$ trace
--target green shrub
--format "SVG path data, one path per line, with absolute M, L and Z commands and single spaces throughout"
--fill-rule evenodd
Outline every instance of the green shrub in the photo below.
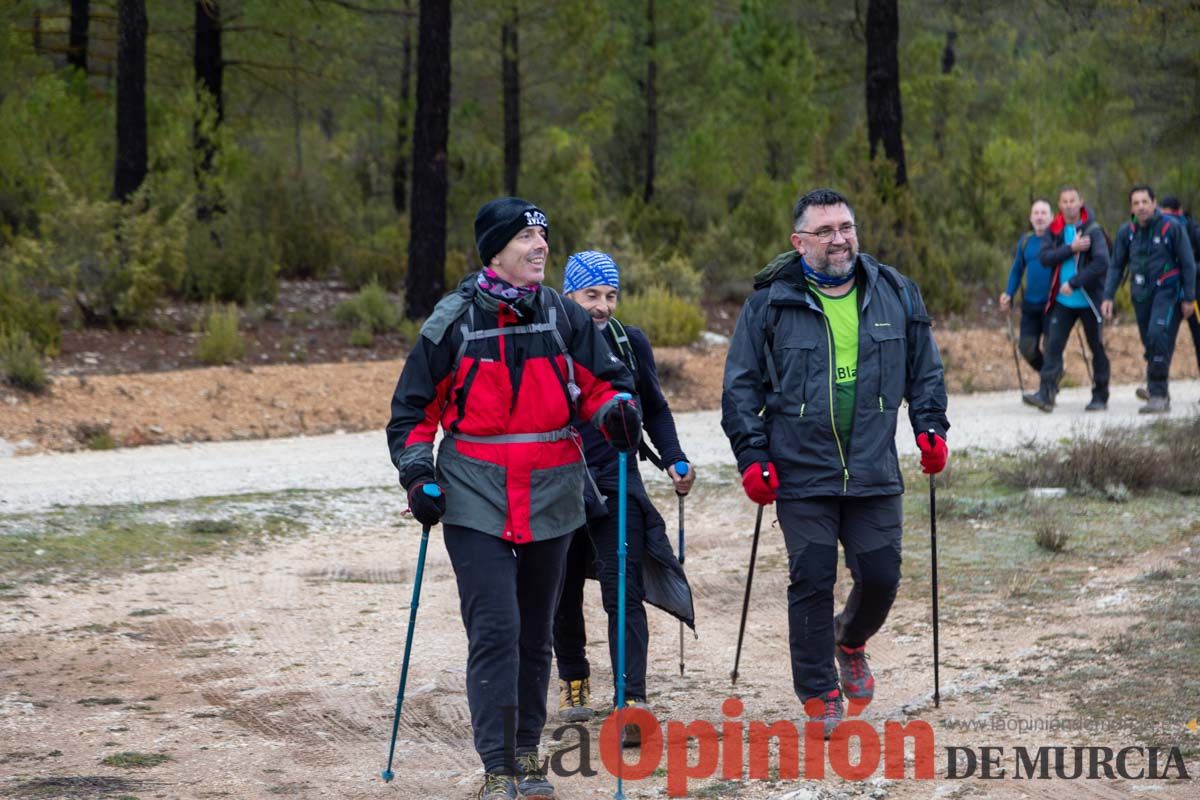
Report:
M 43 392 L 49 383 L 40 360 L 41 352 L 28 333 L 22 330 L 6 333 L 0 327 L 0 373 L 8 383 L 19 388 L 36 393 Z
M 268 233 L 261 231 L 250 216 L 233 209 L 226 213 L 216 215 L 211 222 L 193 221 L 189 227 L 186 264 L 181 290 L 184 297 L 195 300 L 212 299 L 243 304 L 254 301 L 271 301 L 276 295 L 280 253 L 280 246 Z
M 402 286 L 406 270 L 408 239 L 408 228 L 399 220 L 380 228 L 368 237 L 349 235 L 340 236 L 338 244 L 339 260 L 339 272 L 343 282 L 351 288 L 358 289 L 373 283 L 378 284 L 389 290 L 396 290 Z
M 334 310 L 334 318 L 344 326 L 365 330 L 370 333 L 384 333 L 396 329 L 400 320 L 400 314 L 384 289 L 376 282 L 371 282 L 365 286 L 354 296 L 338 305 Z
M 204 332 L 197 348 L 197 357 L 206 364 L 229 364 L 244 357 L 246 347 L 244 339 L 238 329 L 238 311 L 236 305 L 231 303 L 226 306 L 224 310 L 214 305 L 207 314 L 204 325 Z
M 697 306 L 678 297 L 668 289 L 655 286 L 641 292 L 633 294 L 620 301 L 617 316 L 622 322 L 641 328 L 654 346 L 673 346 L 690 344 L 697 339 L 705 324 L 704 314 Z
M 93 201 L 74 195 L 62 177 L 50 170 L 51 197 L 56 201 L 52 210 L 42 215 L 42 244 L 36 251 L 27 252 L 38 261 L 37 265 L 47 284 L 60 289 L 73 289 L 72 298 L 89 324 L 137 325 L 146 322 L 164 291 L 176 289 L 184 272 L 187 225 L 193 210 L 188 201 L 172 208 L 154 204 L 153 179 L 148 179 L 127 203 L 104 200 Z
M 44 245 L 37 240 L 21 237 L 10 246 L 0 250 L 0 330 L 23 331 L 27 333 L 40 354 L 52 355 L 58 352 L 61 333 L 56 304 L 41 297 L 53 293 L 54 287 L 49 284 L 49 276 L 43 272 L 45 262 Z
M 355 347 L 370 348 L 374 343 L 374 335 L 372 331 L 369 327 L 357 327 L 351 333 L 349 340 L 351 346 Z

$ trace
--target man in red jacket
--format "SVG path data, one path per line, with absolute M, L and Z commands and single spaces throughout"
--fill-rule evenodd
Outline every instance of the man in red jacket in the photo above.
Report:
M 508 196 L 484 204 L 475 219 L 475 234 L 482 266 L 435 306 L 405 364 L 394 395 L 387 432 L 390 452 L 414 515 L 424 527 L 442 521 L 445 545 L 455 572 L 468 642 L 467 689 L 475 746 L 487 773 L 479 796 L 485 800 L 555 796 L 538 757 L 552 657 L 552 624 L 572 532 L 584 524 L 584 465 L 578 435 L 570 425 L 574 414 L 594 424 L 617 450 L 634 451 L 640 435 L 640 414 L 632 399 L 633 378 L 622 362 L 610 351 L 586 311 L 542 284 L 549 247 L 546 214 L 529 202 Z M 434 469 L 433 443 L 439 424 L 444 434 Z

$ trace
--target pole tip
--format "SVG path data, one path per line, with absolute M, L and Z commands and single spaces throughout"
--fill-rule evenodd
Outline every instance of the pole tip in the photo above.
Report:
M 736 670 L 731 673 L 731 681 L 732 685 L 736 686 L 737 681 L 738 677 L 738 673 Z
M 389 770 L 385 770 L 380 774 L 384 782 L 391 782 L 394 777 L 393 771 Z

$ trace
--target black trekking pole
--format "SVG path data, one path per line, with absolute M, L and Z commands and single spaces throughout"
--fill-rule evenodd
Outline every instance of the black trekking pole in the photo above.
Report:
M 685 495 L 677 492 L 679 508 L 678 531 L 678 559 L 681 566 L 685 563 L 685 527 L 684 523 L 685 515 Z M 680 676 L 684 675 L 685 664 L 684 659 L 684 621 L 679 620 L 679 664 Z M 689 466 L 686 461 L 679 461 L 674 465 L 677 474 L 682 478 L 688 474 Z
M 1081 354 L 1086 368 L 1090 383 L 1094 384 L 1094 378 L 1090 359 L 1085 346 L 1083 334 L 1081 328 L 1076 328 L 1077 337 L 1081 350 Z
M 1018 352 L 1018 341 L 1015 335 L 1012 323 L 1011 312 L 1006 312 L 1005 316 L 1007 328 L 1008 337 L 1012 346 L 1012 352 L 1020 390 L 1021 394 L 1024 395 L 1025 391 L 1023 380 L 1023 374 L 1020 365 L 1020 358 Z
M 939 627 L 938 594 L 937 546 L 936 535 L 936 490 L 935 475 L 931 473 L 929 477 L 930 506 L 932 602 L 933 639 L 934 657 L 934 702 L 935 708 L 940 707 L 939 661 Z M 929 441 L 933 442 L 934 430 L 929 431 Z
M 394 777 L 392 766 L 402 706 L 404 698 L 414 632 L 426 554 L 430 531 L 430 526 L 423 526 L 414 581 L 402 667 L 394 714 L 387 766 L 381 776 L 385 782 L 390 782 Z M 440 491 L 438 487 L 426 483 L 426 487 L 431 487 L 436 491 Z
M 740 657 L 747 618 L 749 600 L 750 598 L 758 544 L 765 505 L 760 504 L 758 508 L 755 527 L 742 611 L 734 666 L 731 675 L 732 685 L 736 686 L 739 671 Z M 769 482 L 770 473 L 764 468 L 762 475 L 764 482 Z

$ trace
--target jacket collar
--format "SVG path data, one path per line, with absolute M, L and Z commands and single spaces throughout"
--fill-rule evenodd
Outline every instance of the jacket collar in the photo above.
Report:
M 803 276 L 799 254 L 794 252 L 778 256 L 763 270 L 755 276 L 755 287 L 759 289 L 768 287 L 768 303 L 772 305 L 794 305 L 801 304 L 820 309 L 820 304 L 813 294 L 811 288 Z M 855 286 L 859 288 L 861 300 L 860 305 L 865 306 L 872 293 L 879 274 L 879 264 L 872 256 L 860 252 L 856 260 Z M 772 271 L 767 280 L 760 282 L 760 276 L 764 276 L 768 271 Z M 777 263 L 786 258 L 788 263 Z
M 1060 211 L 1054 218 L 1049 228 L 1050 233 L 1056 237 L 1061 235 L 1066 225 L 1066 221 Z M 1090 221 L 1090 214 L 1089 210 L 1086 206 L 1082 206 L 1078 228 L 1082 229 Z

